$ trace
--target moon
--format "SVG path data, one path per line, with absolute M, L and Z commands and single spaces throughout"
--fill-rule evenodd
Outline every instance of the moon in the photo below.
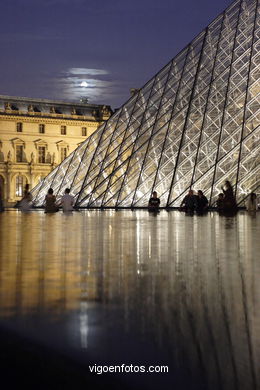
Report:
M 80 86 L 83 87 L 87 87 L 88 85 L 89 84 L 85 81 L 81 82 Z

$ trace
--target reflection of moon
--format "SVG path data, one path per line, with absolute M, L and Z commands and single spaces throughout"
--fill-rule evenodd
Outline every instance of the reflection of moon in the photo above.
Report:
M 88 85 L 89 84 L 85 81 L 81 82 L 80 86 L 81 84 L 81 87 L 87 87 Z

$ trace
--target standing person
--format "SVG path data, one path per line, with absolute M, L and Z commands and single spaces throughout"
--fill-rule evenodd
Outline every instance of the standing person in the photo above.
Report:
M 196 210 L 197 214 L 201 215 L 207 211 L 208 207 L 208 201 L 207 197 L 203 194 L 202 190 L 198 190 L 198 194 L 196 198 Z
M 160 200 L 157 195 L 157 193 L 155 190 L 152 194 L 152 196 L 149 200 L 148 207 L 148 211 L 158 212 L 159 210 Z
M 257 199 L 256 194 L 252 192 L 249 196 L 246 203 L 246 207 L 247 211 L 252 212 L 256 211 L 258 208 L 257 203 Z
M 221 187 L 224 194 L 223 209 L 224 212 L 236 212 L 237 210 L 237 206 L 236 201 L 234 196 L 233 191 L 231 184 L 228 180 L 226 180 L 224 186 Z
M 29 211 L 29 210 L 31 206 L 32 196 L 29 190 L 29 186 L 28 182 L 25 186 L 23 197 L 19 203 L 19 207 L 21 211 Z
M 192 189 L 190 189 L 188 193 L 184 198 L 181 203 L 180 207 L 182 210 L 183 208 L 185 212 L 191 215 L 193 215 L 195 209 L 196 203 L 196 197 Z
M 61 205 L 63 209 L 63 212 L 66 212 L 73 211 L 74 200 L 73 196 L 70 195 L 70 189 L 68 188 L 65 189 L 65 194 L 62 196 L 61 201 Z
M 45 198 L 45 213 L 53 213 L 58 211 L 59 209 L 57 205 L 56 204 L 56 198 L 53 194 L 53 190 L 54 189 L 50 188 Z

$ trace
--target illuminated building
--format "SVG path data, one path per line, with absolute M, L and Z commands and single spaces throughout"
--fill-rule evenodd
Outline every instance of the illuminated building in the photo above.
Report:
M 111 107 L 93 104 L 70 103 L 40 99 L 34 99 L 4 96 L 0 96 L 0 185 L 2 189 L 5 204 L 12 204 L 21 198 L 25 184 L 29 183 L 32 188 L 71 153 L 111 115 Z
M 259 81 L 260 67 L 260 31 L 259 2 L 255 0 L 246 0 L 234 2 L 146 84 L 134 94 L 121 108 L 72 154 L 37 186 L 33 192 L 36 205 L 42 206 L 47 189 L 51 186 L 56 194 L 61 195 L 66 187 L 70 187 L 79 207 L 119 207 L 135 208 L 147 206 L 151 193 L 156 190 L 161 200 L 161 207 L 178 207 L 189 189 L 202 190 L 213 206 L 225 180 L 229 180 L 233 186 L 239 205 L 243 204 L 244 200 L 251 191 L 258 191 L 260 183 L 260 93 Z

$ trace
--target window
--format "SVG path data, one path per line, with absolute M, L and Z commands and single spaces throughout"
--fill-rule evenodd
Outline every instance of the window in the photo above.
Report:
M 62 135 L 66 135 L 67 131 L 67 129 L 65 125 L 62 125 L 61 128 L 61 133 Z
M 23 162 L 24 146 L 22 145 L 16 145 L 16 149 L 15 147 L 16 153 L 16 162 L 18 163 Z
M 16 128 L 17 132 L 22 132 L 23 128 L 23 123 L 19 122 L 16 124 Z
M 60 151 L 61 157 L 61 163 L 67 156 L 67 148 L 65 147 L 61 147 Z
M 16 178 L 16 193 L 15 191 L 16 196 L 21 197 L 23 196 L 23 189 L 26 183 L 26 178 L 24 176 L 20 175 L 19 174 Z
M 45 134 L 45 124 L 39 124 L 39 133 L 43 134 L 44 132 Z
M 44 146 L 39 146 L 38 149 L 38 162 L 41 163 L 45 163 L 46 161 L 46 147 Z
M 87 128 L 86 127 L 82 127 L 82 136 L 87 136 Z

